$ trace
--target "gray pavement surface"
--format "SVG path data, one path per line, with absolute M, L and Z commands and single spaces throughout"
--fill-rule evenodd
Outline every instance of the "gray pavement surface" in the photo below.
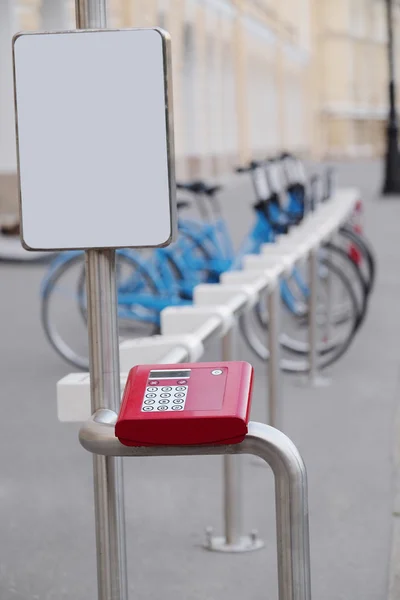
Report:
M 398 265 L 400 246 L 400 198 L 379 200 L 380 168 L 376 161 L 338 165 L 339 183 L 361 187 L 366 203 L 366 231 L 376 250 L 379 263 L 378 281 L 366 324 L 345 358 L 329 371 L 331 387 L 314 389 L 300 385 L 298 379 L 284 377 L 284 430 L 298 446 L 308 467 L 311 539 L 313 598 L 320 600 L 383 600 L 387 598 L 394 484 L 393 451 L 399 392 L 400 338 L 400 272 Z M 0 265 L 0 387 L 2 420 L 0 426 L 0 600 L 96 599 L 96 584 L 91 458 L 78 444 L 77 425 L 57 423 L 55 393 L 56 381 L 72 370 L 52 351 L 43 335 L 39 319 L 41 281 L 46 267 L 37 265 Z M 212 524 L 219 533 L 222 527 L 221 458 L 126 459 L 125 467 L 130 599 L 250 600 L 277 598 L 273 482 L 269 469 L 244 456 L 245 532 L 256 527 L 267 544 L 263 550 L 245 555 L 219 555 L 202 550 L 204 526 Z M 224 207 L 237 243 L 251 222 L 249 185 L 239 179 L 224 196 Z M 239 357 L 251 361 L 257 370 L 252 418 L 264 420 L 266 412 L 265 367 L 241 344 Z M 206 360 L 219 357 L 216 343 L 207 349 Z

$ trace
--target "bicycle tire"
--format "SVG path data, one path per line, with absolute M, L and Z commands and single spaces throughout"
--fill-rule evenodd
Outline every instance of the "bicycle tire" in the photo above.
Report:
M 41 321 L 46 337 L 50 344 L 57 353 L 60 356 L 70 364 L 80 369 L 85 370 L 89 369 L 89 360 L 87 356 L 82 356 L 74 351 L 62 338 L 58 333 L 56 328 L 50 321 L 50 302 L 52 294 L 56 288 L 57 283 L 65 273 L 79 262 L 84 260 L 83 253 L 72 256 L 69 260 L 58 265 L 48 277 L 42 290 L 41 313 Z M 155 295 L 159 294 L 157 287 L 150 276 L 133 257 L 128 257 L 125 255 L 118 255 L 118 260 L 127 261 L 132 265 L 140 269 L 142 274 L 148 281 L 153 289 L 152 290 Z M 82 314 L 82 308 L 78 300 L 78 309 L 87 324 L 86 313 Z M 155 334 L 160 330 L 155 326 L 151 335 Z M 81 280 L 82 275 L 81 273 L 79 280 Z M 82 270 L 84 274 L 84 264 Z
M 323 246 L 329 250 L 329 252 L 337 254 L 351 268 L 354 278 L 350 278 L 345 272 L 344 275 L 352 286 L 354 292 L 354 283 L 360 288 L 358 291 L 361 295 L 361 299 L 356 295 L 358 310 L 358 316 L 356 320 L 356 324 L 357 330 L 362 325 L 367 315 L 368 303 L 368 288 L 357 264 L 355 263 L 344 249 L 331 243 L 328 243 Z M 296 354 L 305 355 L 309 352 L 308 344 L 300 342 L 296 340 L 292 340 L 288 337 L 283 335 L 281 338 L 281 345 L 284 349 Z M 342 315 L 336 316 L 335 324 L 339 324 L 345 320 Z M 321 354 L 327 354 L 333 349 L 328 345 L 325 349 L 321 349 Z M 308 318 L 308 312 L 306 314 L 303 318 Z M 342 267 L 336 265 L 340 269 Z
M 350 268 L 353 276 L 347 278 L 356 285 L 362 298 L 358 298 L 359 309 L 358 328 L 363 323 L 367 314 L 369 297 L 370 293 L 369 286 L 363 275 L 359 266 L 351 258 L 345 250 L 331 242 L 327 242 L 323 247 L 334 254 L 335 254 L 342 259 L 344 264 Z
M 367 313 L 368 305 L 368 285 L 363 277 L 359 267 L 351 258 L 344 249 L 329 242 L 323 245 L 328 251 L 338 256 L 342 259 L 344 264 L 350 268 L 352 272 L 352 278 L 348 278 L 351 283 L 357 288 L 356 290 L 359 316 L 357 322 L 359 328 L 364 321 Z M 282 339 L 282 345 L 290 351 L 302 354 L 307 354 L 308 350 L 303 344 L 296 342 L 290 343 L 289 340 L 285 343 Z M 261 312 L 259 302 L 255 308 L 255 313 L 260 326 L 266 328 L 267 324 L 263 316 L 263 310 Z M 299 317 L 303 320 L 308 319 L 308 312 L 307 310 Z M 338 314 L 336 324 L 343 320 L 343 315 Z M 302 298 L 300 302 L 305 302 Z
M 370 243 L 366 239 L 364 235 L 361 235 L 356 232 L 349 226 L 345 225 L 339 229 L 338 234 L 350 241 L 358 248 L 364 259 L 367 267 L 368 275 L 368 294 L 373 291 L 376 281 L 376 259 Z
M 353 312 L 354 316 L 353 323 L 346 338 L 338 345 L 330 349 L 329 353 L 324 352 L 319 345 L 318 351 L 319 361 L 318 369 L 323 369 L 335 363 L 348 349 L 353 341 L 358 329 L 358 314 L 357 299 L 351 284 L 348 279 L 336 265 L 324 257 L 320 262 L 334 273 L 343 284 L 349 297 L 349 300 L 353 308 Z M 268 360 L 269 354 L 268 348 L 260 339 L 254 331 L 253 324 L 258 321 L 251 320 L 251 312 L 242 316 L 240 320 L 240 329 L 246 343 L 255 355 L 263 361 Z M 308 360 L 294 360 L 283 358 L 280 362 L 281 368 L 284 372 L 293 373 L 305 373 L 309 372 L 310 368 Z

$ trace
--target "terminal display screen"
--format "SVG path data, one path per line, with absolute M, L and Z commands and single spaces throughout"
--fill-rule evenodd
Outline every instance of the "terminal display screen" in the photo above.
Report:
M 186 370 L 164 370 L 150 371 L 149 379 L 157 379 L 174 378 L 178 379 L 181 378 L 186 378 L 190 377 L 191 370 L 190 369 Z

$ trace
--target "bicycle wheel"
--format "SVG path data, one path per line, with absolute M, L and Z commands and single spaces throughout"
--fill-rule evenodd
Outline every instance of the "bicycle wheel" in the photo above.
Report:
M 88 351 L 86 298 L 84 253 L 77 253 L 58 265 L 46 278 L 42 291 L 41 318 L 46 337 L 57 353 L 74 366 L 80 369 L 89 369 Z M 159 308 L 151 308 L 151 298 L 159 295 L 158 287 L 143 265 L 132 256 L 117 254 L 116 263 L 118 294 L 118 323 L 120 336 L 139 337 L 151 335 L 158 332 Z M 132 279 L 137 282 L 135 293 L 134 285 L 132 292 Z M 149 301 L 144 303 L 145 298 Z
M 317 342 L 318 368 L 322 369 L 336 362 L 346 351 L 353 340 L 358 327 L 359 315 L 356 296 L 349 280 L 337 266 L 325 257 L 319 260 L 319 286 L 317 318 Z M 306 355 L 309 351 L 308 334 L 308 328 L 303 319 L 298 319 L 284 302 L 283 304 L 280 339 L 282 352 L 281 367 L 284 371 L 294 373 L 304 373 L 309 371 L 309 362 Z M 256 306 L 255 309 L 242 317 L 240 323 L 241 330 L 245 340 L 253 352 L 263 360 L 268 360 L 268 327 L 260 327 L 259 310 Z M 336 296 L 343 298 L 345 292 L 347 298 L 349 317 L 345 322 L 337 323 L 333 319 Z
M 369 296 L 370 292 L 369 285 L 364 276 L 360 266 L 351 257 L 346 250 L 332 242 L 323 245 L 322 252 L 326 252 L 327 259 L 333 262 L 343 273 L 351 284 L 357 299 L 358 311 L 359 313 L 358 326 L 359 328 L 364 321 L 367 313 Z M 336 318 L 339 320 L 347 318 L 346 308 L 337 307 L 337 311 Z
M 346 250 L 332 243 L 327 243 L 320 249 L 320 256 L 330 259 L 342 271 L 352 286 L 357 299 L 357 303 L 359 315 L 358 322 L 358 327 L 361 325 L 365 318 L 368 306 L 368 287 L 363 277 L 359 267 L 349 256 Z M 307 301 L 309 290 L 302 275 L 298 273 L 298 267 L 292 277 L 286 280 L 285 285 L 289 294 L 292 298 L 292 305 L 296 303 L 295 315 L 300 323 L 303 319 L 305 326 L 308 322 L 308 310 Z M 346 303 L 347 295 L 346 293 L 342 305 L 338 302 L 334 309 L 331 316 L 333 324 L 338 324 L 352 317 L 350 307 Z M 257 304 L 257 316 L 261 327 L 266 327 L 267 321 L 265 306 Z M 306 353 L 309 351 L 301 345 L 295 344 L 290 349 L 295 352 Z M 285 293 L 282 299 L 286 302 Z M 290 303 L 288 308 L 291 308 Z
M 364 235 L 361 235 L 354 231 L 352 227 L 346 225 L 341 228 L 338 233 L 338 240 L 342 239 L 342 242 L 347 252 L 349 252 L 349 242 L 353 245 L 361 257 L 360 268 L 362 271 L 366 282 L 368 286 L 368 293 L 371 293 L 374 287 L 376 278 L 376 260 L 370 244 L 366 239 Z M 356 261 L 355 256 L 352 261 Z M 351 252 L 349 257 L 352 257 Z
M 352 287 L 357 303 L 358 316 L 356 320 L 356 330 L 360 327 L 364 320 L 367 313 L 368 301 L 368 296 L 364 280 L 357 265 L 353 262 L 344 249 L 335 246 L 329 243 L 322 248 L 320 255 L 331 262 L 344 276 Z M 337 293 L 335 298 L 330 300 L 330 324 L 329 329 L 343 325 L 348 321 L 352 323 L 354 319 L 353 306 L 349 299 L 347 289 L 343 286 L 340 294 Z M 308 341 L 303 341 L 293 338 L 286 334 L 282 334 L 281 339 L 281 344 L 284 349 L 294 353 L 306 355 L 309 351 L 309 346 Z M 328 334 L 326 343 L 320 349 L 321 354 L 327 354 L 333 350 L 333 346 L 337 344 L 336 339 Z M 308 308 L 306 304 L 306 310 L 299 316 L 297 316 L 297 322 L 299 326 L 308 327 Z M 325 277 L 326 297 L 332 294 L 332 283 L 329 279 L 329 275 Z M 298 301 L 304 303 L 304 295 Z M 319 314 L 318 318 L 322 319 L 324 314 Z

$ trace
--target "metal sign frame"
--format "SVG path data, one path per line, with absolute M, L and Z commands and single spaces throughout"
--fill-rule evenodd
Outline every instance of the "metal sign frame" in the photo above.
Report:
M 17 33 L 13 38 L 13 64 L 21 234 L 22 245 L 27 251 L 84 250 L 91 248 L 148 248 L 168 246 L 176 236 L 176 190 L 175 179 L 170 35 L 165 31 L 156 27 L 120 29 L 94 28 L 63 31 Z M 146 55 L 141 58 L 135 48 L 147 49 L 150 68 L 146 66 Z

